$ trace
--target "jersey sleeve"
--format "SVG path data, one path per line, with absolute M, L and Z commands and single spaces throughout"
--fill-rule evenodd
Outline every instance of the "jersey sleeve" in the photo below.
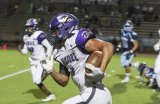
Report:
M 132 39 L 134 40 L 138 40 L 138 34 L 135 32 L 133 32 L 132 35 Z
M 38 44 L 41 44 L 42 42 L 45 38 L 45 33 L 41 32 L 38 36 L 38 38 L 37 36 Z
M 23 42 L 26 43 L 26 38 L 27 40 L 28 35 L 24 35 L 23 38 Z
M 88 29 L 83 28 L 79 30 L 76 40 L 76 44 L 81 51 L 85 51 L 85 45 L 88 40 L 94 38 L 96 38 L 96 36 Z

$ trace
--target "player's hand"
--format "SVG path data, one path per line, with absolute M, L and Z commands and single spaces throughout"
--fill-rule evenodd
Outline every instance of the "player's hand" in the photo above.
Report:
M 54 65 L 53 54 L 51 57 L 46 59 L 47 60 L 43 60 L 40 62 L 42 66 L 44 69 L 45 71 L 46 69 L 47 73 L 51 73 L 53 70 Z
M 21 50 L 23 48 L 21 44 L 18 45 L 18 50 Z
M 97 68 L 91 64 L 86 63 L 86 68 L 90 70 L 92 72 L 90 73 L 86 73 L 87 76 L 93 76 L 100 75 L 104 75 L 104 74 L 101 70 L 100 68 Z
M 155 44 L 154 46 L 154 50 L 157 51 L 159 51 L 160 49 L 160 48 L 159 44 Z
M 121 44 L 118 44 L 115 50 L 117 52 L 121 52 L 121 47 L 122 49 Z
M 91 82 L 97 82 L 102 81 L 102 80 L 104 77 L 104 72 L 102 72 L 100 68 L 97 68 L 91 64 L 86 64 L 86 69 L 90 70 L 90 71 L 85 73 L 86 83 L 87 84 L 89 84 Z M 89 72 L 90 72 L 90 73 L 89 74 Z
M 130 51 L 126 54 L 126 59 L 129 60 L 131 56 L 133 53 L 134 52 Z

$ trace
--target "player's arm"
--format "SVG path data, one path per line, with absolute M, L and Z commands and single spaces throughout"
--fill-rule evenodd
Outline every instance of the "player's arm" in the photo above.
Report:
M 42 44 L 46 49 L 46 56 L 47 58 L 51 56 L 52 54 L 53 48 L 51 44 L 50 46 L 50 44 L 46 38 L 45 35 L 45 33 L 41 31 L 38 36 L 37 38 L 38 42 L 38 44 Z
M 60 68 L 59 73 L 54 70 L 54 64 L 53 55 L 51 55 L 51 57 L 45 60 L 41 61 L 41 64 L 45 71 L 46 69 L 47 73 L 49 73 L 54 80 L 60 85 L 64 87 L 65 86 L 68 84 L 70 74 L 69 73 L 66 67 L 64 67 L 61 63 L 59 68 L 59 70 Z
M 158 41 L 153 47 L 155 51 L 159 51 L 160 49 L 160 38 Z
M 46 57 L 50 57 L 52 53 L 53 49 L 53 46 L 51 46 L 47 39 L 45 39 L 42 41 L 42 45 L 46 48 Z
M 126 57 L 127 60 L 130 59 L 130 56 L 135 53 L 139 46 L 138 40 L 138 36 L 137 33 L 134 32 L 133 34 L 132 32 L 131 41 L 133 44 L 132 50 L 131 48 L 129 52 L 128 50 L 128 54 L 127 52 Z
M 24 44 L 22 48 L 22 45 L 19 45 L 18 48 L 19 52 L 24 55 L 28 53 L 28 49 L 26 44 Z
M 89 52 L 97 51 L 101 51 L 102 53 L 102 61 L 100 67 L 100 69 L 104 72 L 113 54 L 114 47 L 111 43 L 107 42 L 94 38 L 91 39 L 90 39 L 86 42 L 85 46 L 85 50 Z
M 138 40 L 134 40 L 133 43 L 133 47 L 130 51 L 133 53 L 138 49 L 139 45 Z
M 24 55 L 28 53 L 28 48 L 26 44 L 25 43 L 28 36 L 26 35 L 24 35 L 23 38 L 23 43 L 24 41 L 23 45 L 19 44 L 18 49 L 19 52 Z
M 159 51 L 160 49 L 160 38 L 158 41 L 153 47 L 155 51 Z M 159 37 L 160 35 L 160 28 L 158 31 Z
M 133 32 L 131 36 L 132 37 L 131 40 L 133 44 L 133 46 L 131 50 L 129 51 L 132 53 L 133 53 L 138 49 L 139 45 L 138 38 L 138 34 L 134 32 Z
M 69 80 L 69 78 L 70 74 L 64 66 L 60 64 L 60 68 L 59 73 L 54 70 L 50 73 L 51 77 L 60 85 L 64 87 L 68 84 Z

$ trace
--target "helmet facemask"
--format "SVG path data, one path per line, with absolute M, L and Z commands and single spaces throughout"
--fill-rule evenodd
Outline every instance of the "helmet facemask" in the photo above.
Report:
M 127 20 L 123 27 L 124 30 L 127 31 L 132 31 L 133 29 L 133 25 L 132 21 L 128 20 Z

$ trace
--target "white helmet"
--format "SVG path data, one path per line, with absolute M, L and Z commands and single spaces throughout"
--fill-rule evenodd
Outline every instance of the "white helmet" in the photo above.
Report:
M 127 20 L 123 27 L 124 30 L 127 31 L 132 31 L 133 27 L 133 24 L 131 20 Z
M 31 18 L 27 20 L 25 25 L 26 29 L 25 31 L 29 34 L 33 33 L 34 31 L 38 30 L 38 25 L 37 27 L 38 23 L 37 20 L 35 18 Z
M 38 25 L 38 23 L 36 19 L 35 18 L 31 18 L 27 20 L 25 26 L 33 26 Z

